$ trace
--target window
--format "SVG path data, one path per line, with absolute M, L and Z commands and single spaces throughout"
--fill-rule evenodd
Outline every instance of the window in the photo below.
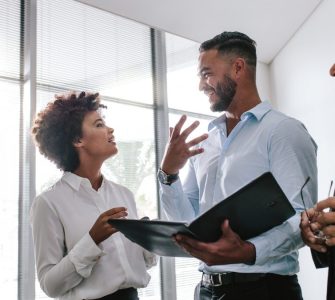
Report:
M 155 59 L 152 52 L 152 29 L 148 27 L 72 0 L 61 0 L 49 1 L 37 0 L 36 16 L 37 30 L 31 34 L 36 36 L 36 72 L 29 75 L 36 78 L 36 98 L 30 112 L 26 110 L 23 92 L 23 81 L 25 54 L 22 50 L 24 45 L 29 47 L 29 40 L 24 40 L 24 33 L 32 29 L 23 27 L 23 13 L 30 1 L 0 0 L 0 86 L 3 98 L 1 124 L 4 147 L 0 147 L 3 186 L 0 192 L 1 223 L 2 241 L 0 245 L 1 261 L 6 270 L 0 277 L 0 284 L 6 299 L 23 299 L 27 295 L 18 293 L 24 274 L 18 273 L 22 259 L 32 258 L 28 245 L 24 244 L 25 239 L 29 240 L 28 230 L 19 230 L 30 224 L 21 224 L 20 214 L 28 214 L 29 206 L 34 194 L 39 194 L 60 178 L 61 172 L 49 161 L 37 153 L 26 152 L 26 140 L 29 134 L 22 121 L 35 110 L 35 103 L 37 112 L 57 94 L 70 90 L 80 91 L 87 90 L 101 93 L 103 103 L 107 105 L 106 122 L 114 128 L 119 150 L 118 155 L 104 163 L 103 172 L 109 178 L 126 186 L 134 193 L 140 217 L 147 216 L 154 218 L 158 217 L 156 178 L 157 158 L 157 143 L 164 143 L 156 136 L 157 127 L 162 127 L 156 113 L 153 64 Z M 206 131 L 206 126 L 213 116 L 202 113 L 208 110 L 207 101 L 197 90 L 198 79 L 196 73 L 198 44 L 166 33 L 166 47 L 167 69 L 163 66 L 157 66 L 167 74 L 167 94 L 170 124 L 175 124 L 182 113 L 186 113 L 190 116 L 188 122 L 197 119 L 201 119 L 201 125 L 195 134 Z M 197 270 L 198 261 L 191 259 L 176 259 L 176 289 L 177 299 L 188 299 L 193 297 L 194 286 L 199 280 L 200 274 Z M 148 287 L 139 291 L 141 300 L 161 300 L 161 275 L 166 282 L 164 271 L 158 266 L 150 270 L 151 280 Z M 35 294 L 35 299 L 50 299 L 41 291 L 38 281 L 30 277 L 27 282 L 32 284 L 27 287 L 31 295 Z M 27 191 L 21 188 L 23 177 L 34 183 L 35 191 Z M 23 164 L 26 160 L 36 163 L 31 171 Z M 27 236 L 20 239 L 19 233 Z M 175 286 L 174 282 L 166 286 Z M 172 275 L 168 280 L 174 281 Z M 19 253 L 27 253 L 21 257 Z
M 105 175 L 112 180 L 128 187 L 135 195 L 140 216 L 146 215 L 152 218 L 157 218 L 157 197 L 155 173 L 155 152 L 152 75 L 150 28 L 75 1 L 58 0 L 53 2 L 39 0 L 37 4 L 37 83 L 38 91 L 37 96 L 39 109 L 45 106 L 46 102 L 52 99 L 55 93 L 65 90 L 88 90 L 100 93 L 103 101 L 108 108 L 105 112 L 106 122 L 114 129 L 119 151 L 116 157 L 109 159 L 104 165 L 103 170 Z M 36 188 L 39 192 L 59 178 L 60 172 L 41 156 L 37 156 L 36 163 Z M 141 299 L 160 299 L 160 279 L 158 266 L 149 271 L 152 277 L 148 287 L 139 291 Z M 43 293 L 38 289 L 38 299 L 43 299 Z
M 9 299 L 13 299 L 17 298 L 18 283 L 18 242 L 19 238 L 18 234 L 19 206 L 19 159 L 20 155 L 19 151 L 20 133 L 20 1 L 12 0 L 0 0 L 0 75 L 1 109 L 2 114 L 0 122 L 2 147 L 0 149 L 1 180 L 0 199 L 0 234 L 1 238 L 0 245 L 0 252 L 2 271 L 0 277 L 0 289 L 4 298 Z
M 197 65 L 197 61 L 199 44 L 170 34 L 166 34 L 167 71 L 167 84 L 169 115 L 169 124 L 173 127 L 177 122 L 183 113 L 189 115 L 185 127 L 189 125 L 196 120 L 200 121 L 199 127 L 190 135 L 189 139 L 206 132 L 209 121 L 213 118 L 214 114 L 210 112 L 207 98 L 198 91 Z M 177 299 L 193 299 L 194 288 L 201 279 L 201 273 L 197 271 L 199 260 L 188 258 L 175 258 L 176 268 L 176 277 Z M 181 179 L 183 179 L 183 173 L 181 169 Z M 203 114 L 203 112 L 208 112 L 208 115 Z
M 20 87 L 18 83 L 13 83 L 0 80 L 0 88 L 3 99 L 1 109 L 3 113 L 0 119 L 0 127 L 2 131 L 1 138 L 3 143 L 0 152 L 1 178 L 0 201 L 0 233 L 1 231 L 0 251 L 1 263 L 3 271 L 0 276 L 0 286 L 3 294 L 6 299 L 14 299 L 17 297 L 18 259 L 18 222 L 19 208 L 18 204 L 19 194 L 19 137 L 20 113 Z

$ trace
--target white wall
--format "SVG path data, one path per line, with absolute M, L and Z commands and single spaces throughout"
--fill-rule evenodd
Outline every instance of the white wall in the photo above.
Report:
M 271 91 L 270 84 L 270 78 L 269 67 L 266 63 L 258 62 L 257 65 L 256 82 L 259 94 L 262 101 L 268 101 L 272 103 Z
M 335 78 L 329 75 L 329 69 L 335 61 L 335 28 L 334 24 L 335 0 L 324 0 L 318 8 L 274 60 L 270 66 L 270 80 L 273 103 L 282 111 L 302 121 L 306 126 L 318 145 L 319 191 L 319 199 L 325 198 L 328 192 L 330 180 L 335 178 L 335 157 L 334 153 L 335 143 L 334 135 L 335 125 Z M 301 270 L 299 277 L 305 300 L 325 299 L 327 270 L 315 270 L 309 251 L 306 246 L 300 252 L 300 262 Z

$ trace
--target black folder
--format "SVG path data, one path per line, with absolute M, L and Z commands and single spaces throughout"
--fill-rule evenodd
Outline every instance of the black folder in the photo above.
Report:
M 188 224 L 183 222 L 175 222 L 159 220 L 147 220 L 143 219 L 139 220 L 129 219 L 110 219 L 109 223 L 115 227 L 129 239 L 146 249 L 161 256 L 190 257 L 173 239 L 173 235 L 180 233 L 187 235 L 204 242 L 215 242 L 221 237 L 221 225 L 224 220 L 228 219 L 231 228 L 244 240 L 254 237 L 272 228 L 281 224 L 296 213 L 295 211 L 277 182 L 271 173 L 267 172 L 254 180 L 220 202 Z

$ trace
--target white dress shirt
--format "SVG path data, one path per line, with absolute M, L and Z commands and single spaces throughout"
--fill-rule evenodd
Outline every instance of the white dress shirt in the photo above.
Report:
M 157 257 L 125 238 L 121 233 L 117 232 L 97 246 L 88 233 L 100 214 L 114 207 L 124 206 L 128 209 L 128 218 L 137 218 L 136 206 L 133 195 L 128 189 L 103 178 L 102 184 L 98 191 L 93 189 L 88 179 L 82 178 L 70 172 L 65 172 L 61 179 L 51 188 L 36 197 L 31 209 L 31 219 L 38 278 L 42 289 L 48 296 L 65 300 L 90 299 L 99 298 L 118 290 L 131 287 L 138 288 L 144 287 L 149 283 L 150 277 L 146 270 L 157 262 Z
M 162 205 L 166 218 L 170 220 L 190 221 L 262 174 L 270 170 L 297 212 L 297 214 L 284 223 L 256 237 L 249 239 L 256 247 L 256 261 L 254 265 L 238 264 L 233 264 L 209 266 L 201 262 L 200 270 L 209 273 L 233 272 L 252 273 L 274 273 L 284 275 L 295 274 L 299 270 L 297 249 L 303 246 L 299 230 L 300 213 L 304 208 L 300 195 L 300 190 L 306 179 L 310 176 L 310 180 L 303 190 L 304 200 L 308 207 L 314 206 L 317 198 L 317 175 L 316 158 L 317 146 L 303 125 L 298 121 L 272 109 L 270 104 L 264 102 L 242 114 L 241 120 L 227 137 L 225 114 L 209 123 L 209 137 L 200 146 L 204 148 L 205 152 L 189 159 L 187 176 L 182 184 L 179 180 L 170 186 L 160 184 L 160 189 Z

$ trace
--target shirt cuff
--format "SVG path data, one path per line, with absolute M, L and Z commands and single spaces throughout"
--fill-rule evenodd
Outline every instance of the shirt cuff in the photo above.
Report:
M 94 266 L 101 256 L 105 255 L 103 251 L 98 247 L 92 239 L 88 232 L 83 237 L 74 247 L 68 254 L 70 260 L 73 264 L 78 274 L 85 278 L 89 277 Z
M 255 265 L 262 265 L 262 264 L 266 263 L 269 258 L 270 252 L 269 254 L 270 245 L 269 241 L 266 238 L 262 237 L 256 237 L 249 240 L 248 241 L 252 243 L 255 247 L 256 254 L 256 258 L 254 264 Z
M 146 266 L 147 270 L 148 269 L 156 265 L 157 265 L 158 260 L 158 256 L 155 254 L 148 251 L 144 249 L 143 250 L 143 254 Z

